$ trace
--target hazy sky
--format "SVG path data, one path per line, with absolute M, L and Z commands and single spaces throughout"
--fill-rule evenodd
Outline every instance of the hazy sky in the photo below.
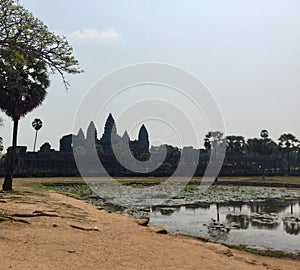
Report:
M 210 90 L 221 110 L 226 128 L 226 134 L 239 134 L 248 138 L 258 136 L 261 129 L 268 129 L 271 137 L 276 140 L 283 133 L 290 132 L 300 138 L 299 111 L 300 82 L 300 0 L 214 0 L 210 1 L 192 0 L 185 1 L 137 0 L 91 0 L 87 1 L 71 0 L 52 1 L 48 0 L 22 0 L 23 5 L 45 22 L 51 30 L 67 36 L 85 73 L 67 77 L 71 85 L 70 89 L 66 91 L 58 75 L 52 75 L 48 96 L 42 106 L 21 120 L 18 141 L 19 145 L 27 145 L 31 151 L 33 145 L 34 131 L 30 124 L 34 118 L 41 118 L 45 126 L 39 131 L 38 146 L 47 141 L 57 150 L 60 136 L 72 133 L 74 117 L 83 97 L 102 76 L 122 66 L 143 62 L 159 62 L 175 65 L 189 71 L 201 79 Z M 75 123 L 75 128 L 81 126 L 86 129 L 90 120 L 94 120 L 98 128 L 98 133 L 102 133 L 105 115 L 110 111 L 119 119 L 118 130 L 121 136 L 126 127 L 132 137 L 137 137 L 138 126 L 133 125 L 140 120 L 132 116 L 126 120 L 121 113 L 129 106 L 142 98 L 149 99 L 152 93 L 157 98 L 167 99 L 171 96 L 182 112 L 188 111 L 189 107 L 181 97 L 176 98 L 168 89 L 148 86 L 134 90 L 108 106 L 99 118 L 99 112 L 106 102 L 95 96 L 100 105 L 95 107 L 95 114 L 98 118 L 89 119 L 89 114 L 81 116 L 81 123 Z M 151 141 L 179 144 L 181 135 L 188 138 L 190 130 L 186 127 L 185 134 L 176 134 L 169 125 L 164 126 L 148 120 L 148 127 Z M 172 119 L 172 109 L 159 105 L 151 107 L 152 106 L 138 106 L 135 110 L 137 116 L 146 110 L 150 119 L 152 115 L 151 111 L 159 111 L 168 115 L 167 119 Z M 4 115 L 5 126 L 0 128 L 0 133 L 4 140 L 5 148 L 11 143 L 11 120 Z M 199 123 L 204 123 L 198 132 L 200 139 L 209 130 L 199 114 Z M 186 139 L 183 144 L 196 144 Z M 203 146 L 201 141 L 197 146 Z M 181 119 L 174 114 L 174 118 Z

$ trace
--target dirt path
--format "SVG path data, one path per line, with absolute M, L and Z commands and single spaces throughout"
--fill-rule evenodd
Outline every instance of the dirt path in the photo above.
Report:
M 300 262 L 258 256 L 226 248 L 222 245 L 206 243 L 191 238 L 169 234 L 157 234 L 151 228 L 138 225 L 136 220 L 117 213 L 108 213 L 82 201 L 49 191 L 40 191 L 29 187 L 19 186 L 19 192 L 9 193 L 0 193 L 0 269 L 112 269 L 222 269 L 226 270 L 241 269 L 277 269 L 300 270 Z

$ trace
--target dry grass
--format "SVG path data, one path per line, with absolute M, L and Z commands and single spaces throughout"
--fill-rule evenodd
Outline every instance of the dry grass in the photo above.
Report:
M 48 178 L 16 178 L 13 185 L 15 189 L 20 189 L 24 188 L 29 185 L 30 186 L 38 188 L 43 186 L 43 184 L 58 184 L 56 183 L 65 184 L 83 184 L 86 182 L 80 177 L 50 177 Z M 260 177 L 220 177 L 219 182 L 223 182 L 230 181 L 234 182 L 267 183 L 271 183 L 294 184 L 300 184 L 300 177 L 277 176 L 279 177 L 268 177 L 264 178 Z M 164 181 L 168 178 L 164 177 L 120 177 L 114 179 L 122 184 L 135 183 L 159 183 Z M 113 180 L 109 178 L 97 178 L 97 181 L 106 182 Z M 203 179 L 200 177 L 194 177 L 191 182 L 198 183 Z M 177 181 L 186 181 L 186 178 L 177 178 Z M 96 180 L 96 178 L 90 178 L 89 181 Z M 1 183 L 4 179 L 0 179 Z M 0 197 L 1 200 L 1 194 Z

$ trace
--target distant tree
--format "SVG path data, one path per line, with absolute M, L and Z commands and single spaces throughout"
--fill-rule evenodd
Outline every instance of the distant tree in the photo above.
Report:
M 239 155 L 243 154 L 245 147 L 245 140 L 243 136 L 227 136 L 226 139 L 226 147 L 227 153 L 234 154 L 239 154 Z
M 166 162 L 162 164 L 161 165 L 159 168 L 160 171 L 165 172 L 170 172 L 170 171 L 172 167 L 172 165 L 170 163 Z
M 49 142 L 45 142 L 40 148 L 41 153 L 42 152 L 44 152 L 55 151 L 51 149 L 51 146 Z
M 145 161 L 149 160 L 151 154 L 149 153 L 142 153 L 139 158 L 140 161 Z
M 249 154 L 253 154 L 255 156 L 260 153 L 261 145 L 260 140 L 256 138 L 252 138 L 254 139 L 249 139 L 247 140 L 246 149 L 248 153 Z
M 264 138 L 262 143 L 263 149 L 262 151 L 263 155 L 268 156 L 276 156 L 278 152 L 278 146 L 272 139 L 268 138 Z
M 32 123 L 32 125 L 36 132 L 35 133 L 34 145 L 33 152 L 35 152 L 36 146 L 37 137 L 38 131 L 42 128 L 43 124 L 41 120 L 36 118 Z
M 65 88 L 69 87 L 64 75 L 66 73 L 79 73 L 83 71 L 79 69 L 77 60 L 72 55 L 72 48 L 64 37 L 61 37 L 49 31 L 47 27 L 43 22 L 36 18 L 16 0 L 0 0 L 0 90 L 0 107 L 13 121 L 13 140 L 9 163 L 3 186 L 3 190 L 12 190 L 13 171 L 17 144 L 17 135 L 19 119 L 42 103 L 46 95 L 46 90 L 49 85 L 49 71 L 53 72 L 57 71 L 61 75 Z
M 260 136 L 264 139 L 268 138 L 269 136 L 269 132 L 266 130 L 262 130 Z
M 267 167 L 270 164 L 269 159 L 270 156 L 274 156 L 277 154 L 278 150 L 278 146 L 272 139 L 268 138 L 269 134 L 267 130 L 262 130 L 260 134 L 261 138 L 261 139 L 256 138 L 250 139 L 247 140 L 246 149 L 247 153 L 251 155 L 255 156 L 259 155 L 261 157 L 259 167 L 261 170 L 263 178 L 265 177 L 265 171 Z
M 205 139 L 205 143 L 210 146 L 209 147 L 210 154 L 215 163 L 216 162 L 218 161 L 218 154 L 223 152 L 218 150 L 222 149 L 223 144 L 226 148 L 226 141 L 223 137 L 223 133 L 219 131 L 211 131 L 206 135 Z M 214 185 L 218 183 L 218 176 L 217 176 L 214 181 Z
M 252 154 L 254 156 L 258 155 L 265 156 L 270 156 L 276 154 L 278 147 L 276 143 L 272 140 L 268 138 L 263 139 L 253 138 L 252 139 L 248 139 L 246 144 L 245 148 L 248 154 Z
M 290 134 L 282 134 L 279 138 L 279 146 L 287 155 L 288 172 L 290 175 L 291 161 L 290 159 L 291 153 L 291 152 L 296 151 L 299 145 L 299 142 L 294 135 Z
M 225 141 L 223 137 L 223 133 L 218 131 L 210 131 L 205 137 L 205 144 L 207 145 L 206 149 L 210 150 L 212 149 L 214 153 L 215 158 L 217 154 L 216 150 L 217 151 L 218 146 L 220 146 Z
M 166 162 L 172 165 L 172 167 L 176 167 L 178 164 L 180 159 L 181 153 L 180 155 L 180 150 L 178 148 L 171 145 L 166 144 L 163 146 L 165 146 L 167 151 L 165 159 L 165 163 Z
M 209 152 L 211 149 L 211 144 L 209 135 L 207 134 L 205 137 L 204 141 L 204 145 L 205 149 Z

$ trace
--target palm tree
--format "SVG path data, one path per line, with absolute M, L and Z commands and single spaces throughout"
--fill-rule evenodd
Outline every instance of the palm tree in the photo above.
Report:
M 28 54 L 12 49 L 0 49 L 0 109 L 6 113 L 13 121 L 13 134 L 12 147 L 9 155 L 9 159 L 7 171 L 3 185 L 3 190 L 12 190 L 13 173 L 17 146 L 17 138 L 18 126 L 20 118 L 25 116 L 29 112 L 35 109 L 45 98 L 47 93 L 46 90 L 49 85 L 49 75 L 45 63 Z
M 211 156 L 212 154 L 212 159 L 214 162 L 215 163 L 219 162 L 218 159 L 219 155 L 221 158 L 222 154 L 223 146 L 224 148 L 224 154 L 226 150 L 226 141 L 223 137 L 223 133 L 219 131 L 210 131 L 205 137 L 205 146 L 207 150 L 209 150 Z M 214 185 L 218 183 L 218 177 L 217 175 L 214 181 Z M 224 156 L 222 159 L 222 163 L 224 158 Z
M 225 138 L 226 142 L 226 144 L 227 152 L 231 154 L 237 154 L 242 155 L 244 151 L 245 145 L 245 140 L 243 136 L 237 136 L 231 135 L 233 136 L 228 136 Z
M 269 132 L 266 130 L 262 130 L 260 135 L 263 139 L 267 139 L 269 136 Z
M 216 158 L 217 154 L 217 150 L 218 146 L 224 143 L 226 141 L 223 138 L 223 133 L 218 131 L 210 131 L 212 132 L 208 132 L 208 133 L 205 137 L 205 144 L 206 148 L 210 150 L 213 149 L 214 151 L 214 158 Z
M 263 140 L 261 145 L 262 147 L 263 155 L 265 155 L 267 151 L 267 146 L 266 148 L 268 141 L 269 143 L 270 139 L 268 139 L 269 135 L 269 132 L 266 130 L 262 130 L 260 134 L 260 135 L 262 139 Z M 262 177 L 265 178 L 265 164 L 266 166 L 265 162 L 263 162 L 261 163 L 262 171 Z
M 8 116 L 12 118 L 14 124 L 13 133 L 13 142 L 9 157 L 9 162 L 7 174 L 4 181 L 3 190 L 12 190 L 13 167 L 14 168 L 17 139 L 18 121 L 24 116 L 42 103 L 46 95 L 46 90 L 49 85 L 49 77 L 48 70 L 53 73 L 58 72 L 61 77 L 66 88 L 68 88 L 68 82 L 66 81 L 65 74 L 77 74 L 83 72 L 78 65 L 78 61 L 74 58 L 72 49 L 65 37 L 57 35 L 49 31 L 47 26 L 40 20 L 34 16 L 16 0 L 1 0 L 0 19 L 0 109 L 4 111 Z
M 296 149 L 299 143 L 295 136 L 289 133 L 290 134 L 282 134 L 279 138 L 279 145 L 285 152 L 286 150 L 287 156 L 288 170 L 288 174 L 290 174 L 290 152 Z
M 33 128 L 36 130 L 34 144 L 33 152 L 35 152 L 37 137 L 38 132 L 42 127 L 43 124 L 41 120 L 36 118 L 32 123 Z

